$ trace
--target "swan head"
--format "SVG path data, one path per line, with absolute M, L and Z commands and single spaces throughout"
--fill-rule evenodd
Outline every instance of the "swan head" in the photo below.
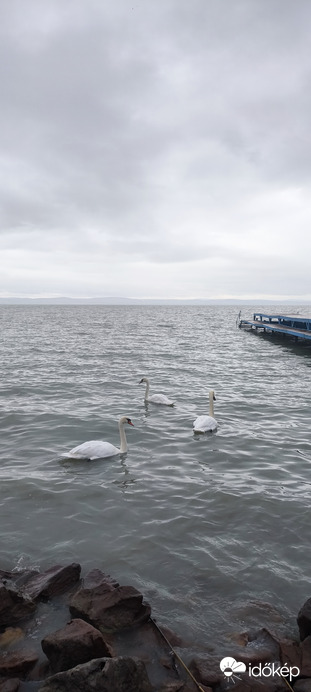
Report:
M 140 380 L 139 384 L 144 383 L 148 383 L 149 379 L 148 381 L 148 378 L 144 377 Z
M 122 418 L 121 416 L 119 423 L 122 424 L 129 424 L 129 425 L 134 427 L 134 425 L 129 417 L 125 416 L 123 416 Z
M 214 390 L 210 390 L 209 394 L 209 398 L 214 401 L 216 401 L 216 398 Z

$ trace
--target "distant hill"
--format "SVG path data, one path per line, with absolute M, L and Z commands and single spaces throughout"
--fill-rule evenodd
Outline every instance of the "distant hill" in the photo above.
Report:
M 246 299 L 242 300 L 234 299 L 156 299 L 125 298 L 127 297 L 104 297 L 82 298 L 65 297 L 44 298 L 14 297 L 0 298 L 0 305 L 164 305 L 195 305 L 199 306 L 208 305 L 249 305 L 253 306 L 260 305 L 310 305 L 311 302 L 295 300 L 256 300 Z

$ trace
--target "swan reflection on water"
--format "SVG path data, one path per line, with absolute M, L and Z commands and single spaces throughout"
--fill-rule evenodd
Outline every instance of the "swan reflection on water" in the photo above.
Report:
M 120 460 L 120 479 L 114 480 L 113 484 L 118 486 L 124 492 L 137 482 L 137 478 L 133 477 L 132 473 L 129 469 L 125 461 L 125 455 L 123 455 Z

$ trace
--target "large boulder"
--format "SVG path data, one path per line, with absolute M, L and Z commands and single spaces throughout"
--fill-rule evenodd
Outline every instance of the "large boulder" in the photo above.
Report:
M 92 589 L 102 584 L 106 584 L 108 590 L 120 586 L 120 585 L 115 579 L 98 568 L 94 568 L 84 577 L 83 582 L 84 588 Z
M 224 680 L 224 676 L 219 666 L 220 658 L 215 656 L 207 655 L 203 657 L 197 656 L 192 659 L 189 664 L 189 669 L 193 676 L 201 684 L 207 686 L 217 686 Z
M 302 655 L 301 667 L 300 672 L 303 677 L 311 677 L 311 635 L 304 639 L 300 646 Z
M 143 596 L 137 589 L 131 586 L 121 586 L 106 575 L 96 570 L 96 576 L 93 571 L 85 580 L 83 587 L 76 592 L 71 599 L 69 606 L 71 614 L 74 618 L 82 618 L 105 633 L 114 632 L 140 624 L 148 620 L 150 616 L 151 610 L 149 605 L 143 603 Z
M 302 652 L 301 647 L 298 642 L 293 641 L 288 639 L 279 639 L 280 653 L 280 661 L 282 665 L 286 665 L 292 667 L 297 667 L 301 671 L 302 663 Z
M 18 691 L 20 687 L 20 680 L 17 678 L 12 678 L 10 679 L 4 679 L 0 681 L 0 692 L 18 692 Z
M 152 692 L 153 689 L 147 675 L 144 663 L 136 659 L 125 657 L 120 657 L 116 658 L 107 658 L 95 659 L 87 663 L 83 664 L 64 672 L 58 673 L 54 676 L 47 678 L 42 687 L 39 688 L 39 692 L 74 692 L 105 692 Z
M 17 590 L 27 582 L 34 575 L 38 574 L 38 570 L 31 569 L 22 569 L 14 571 L 0 570 L 0 580 L 3 584 L 16 590 Z
M 27 650 L 19 650 L 19 651 L 0 653 L 0 676 L 7 677 L 17 677 L 24 678 L 34 666 L 39 658 L 36 652 Z
M 27 617 L 33 613 L 36 608 L 35 603 L 30 599 L 21 595 L 15 591 L 0 584 L 0 627 L 11 625 Z
M 238 661 L 244 662 L 247 666 L 249 664 L 257 666 L 259 663 L 272 662 L 280 659 L 280 650 L 279 641 L 265 628 L 261 628 L 253 634 L 248 634 L 248 640 L 244 646 L 235 647 L 231 647 L 230 652 L 230 656 L 232 656 Z
M 73 619 L 65 627 L 54 632 L 46 636 L 41 643 L 43 651 L 46 655 L 50 662 L 52 672 L 54 673 L 66 670 L 96 658 L 111 657 L 111 650 L 109 646 L 105 641 L 103 636 L 99 631 L 91 625 L 80 619 Z
M 66 566 L 56 565 L 42 573 L 38 573 L 31 577 L 21 589 L 22 594 L 33 600 L 37 600 L 42 599 L 47 600 L 56 595 L 60 595 L 68 590 L 80 580 L 81 566 L 75 562 Z
M 297 617 L 297 621 L 299 629 L 300 638 L 302 642 L 307 636 L 311 635 L 311 598 L 309 598 L 304 604 L 300 610 Z
M 293 688 L 294 692 L 311 692 L 311 678 L 307 678 L 309 679 L 301 679 L 294 683 Z

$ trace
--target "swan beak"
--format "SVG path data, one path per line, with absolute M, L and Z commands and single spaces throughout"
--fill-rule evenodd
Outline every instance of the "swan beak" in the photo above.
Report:
M 142 378 L 139 382 L 140 385 L 143 381 L 143 380 Z
M 126 421 L 129 422 L 127 423 L 133 427 L 134 427 L 134 425 L 131 420 Z
M 216 398 L 214 393 L 213 398 L 213 400 L 216 401 Z

